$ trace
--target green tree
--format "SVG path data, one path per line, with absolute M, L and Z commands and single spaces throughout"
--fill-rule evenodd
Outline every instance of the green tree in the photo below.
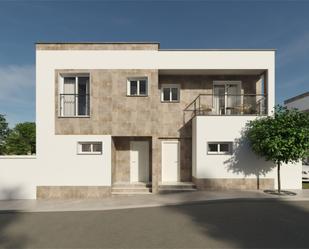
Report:
M 9 132 L 9 129 L 8 124 L 6 120 L 4 115 L 0 114 L 0 155 L 6 154 L 5 153 L 5 141 L 7 136 Z
M 12 131 L 10 132 L 5 141 L 5 150 L 6 154 L 11 155 L 21 155 L 34 154 L 36 151 L 36 131 L 35 123 L 31 122 L 23 122 L 25 123 L 20 123 L 16 125 Z
M 274 116 L 271 116 L 263 118 L 259 118 L 250 122 L 247 126 L 247 130 L 246 134 L 249 140 L 252 150 L 258 155 L 266 158 L 266 160 L 273 161 L 277 166 L 278 188 L 278 192 L 281 193 L 280 166 L 284 163 L 294 163 L 299 161 L 307 156 L 309 151 L 309 114 L 295 110 L 289 110 L 278 105 L 275 109 Z

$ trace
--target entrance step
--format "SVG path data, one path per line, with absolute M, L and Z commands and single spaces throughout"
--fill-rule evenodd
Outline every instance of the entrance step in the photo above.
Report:
M 159 193 L 165 193 L 182 192 L 186 192 L 195 191 L 197 190 L 195 184 L 191 182 L 169 182 L 167 183 L 163 183 L 159 184 Z
M 138 183 L 114 183 L 112 187 L 112 195 L 126 195 L 124 196 L 132 195 L 151 194 L 151 183 L 142 183 L 136 182 Z

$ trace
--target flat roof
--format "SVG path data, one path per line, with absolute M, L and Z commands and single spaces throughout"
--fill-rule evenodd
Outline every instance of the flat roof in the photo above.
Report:
M 303 93 L 299 95 L 295 96 L 284 101 L 284 104 L 287 104 L 295 101 L 306 97 L 309 96 L 309 91 L 304 93 Z
M 71 45 L 69 44 L 76 45 L 84 45 L 82 44 L 90 45 L 94 45 L 99 44 L 97 45 L 104 44 L 108 45 L 119 44 L 124 45 L 129 44 L 127 45 L 142 44 L 155 44 L 160 46 L 160 42 L 152 41 L 148 41 L 128 42 L 86 42 L 45 42 L 39 41 L 34 44 L 40 44 L 45 45 L 43 44 L 50 45 Z M 278 49 L 270 48 L 251 48 L 253 49 L 247 48 L 207 48 L 187 49 L 173 49 L 165 48 L 163 49 L 159 48 L 160 51 L 275 51 Z

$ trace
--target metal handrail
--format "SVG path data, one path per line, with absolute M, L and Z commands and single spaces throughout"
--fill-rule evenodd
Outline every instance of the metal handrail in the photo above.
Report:
M 193 113 L 189 116 L 192 118 L 197 115 L 262 115 L 266 114 L 267 98 L 267 94 L 218 94 L 211 93 L 207 94 L 200 94 L 188 105 L 184 109 L 184 117 L 186 112 L 190 112 Z M 223 104 L 216 107 L 213 101 L 215 97 L 222 101 L 223 99 Z M 226 99 L 226 97 L 234 97 L 233 100 Z M 205 110 L 205 103 L 209 110 Z M 202 98 L 204 97 L 212 97 L 210 98 Z M 247 107 L 251 105 L 248 109 Z M 224 108 L 222 110 L 222 105 Z

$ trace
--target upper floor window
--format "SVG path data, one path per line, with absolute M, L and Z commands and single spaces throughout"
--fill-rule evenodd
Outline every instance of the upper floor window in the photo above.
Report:
M 180 88 L 178 84 L 163 84 L 161 90 L 161 101 L 164 102 L 179 102 L 180 96 Z
M 85 116 L 89 116 L 90 107 L 89 104 L 89 75 L 67 75 L 62 77 L 62 84 L 60 87 L 60 116 L 67 117 Z
M 147 96 L 148 94 L 148 79 L 146 78 L 131 78 L 127 80 L 127 95 L 130 96 Z

